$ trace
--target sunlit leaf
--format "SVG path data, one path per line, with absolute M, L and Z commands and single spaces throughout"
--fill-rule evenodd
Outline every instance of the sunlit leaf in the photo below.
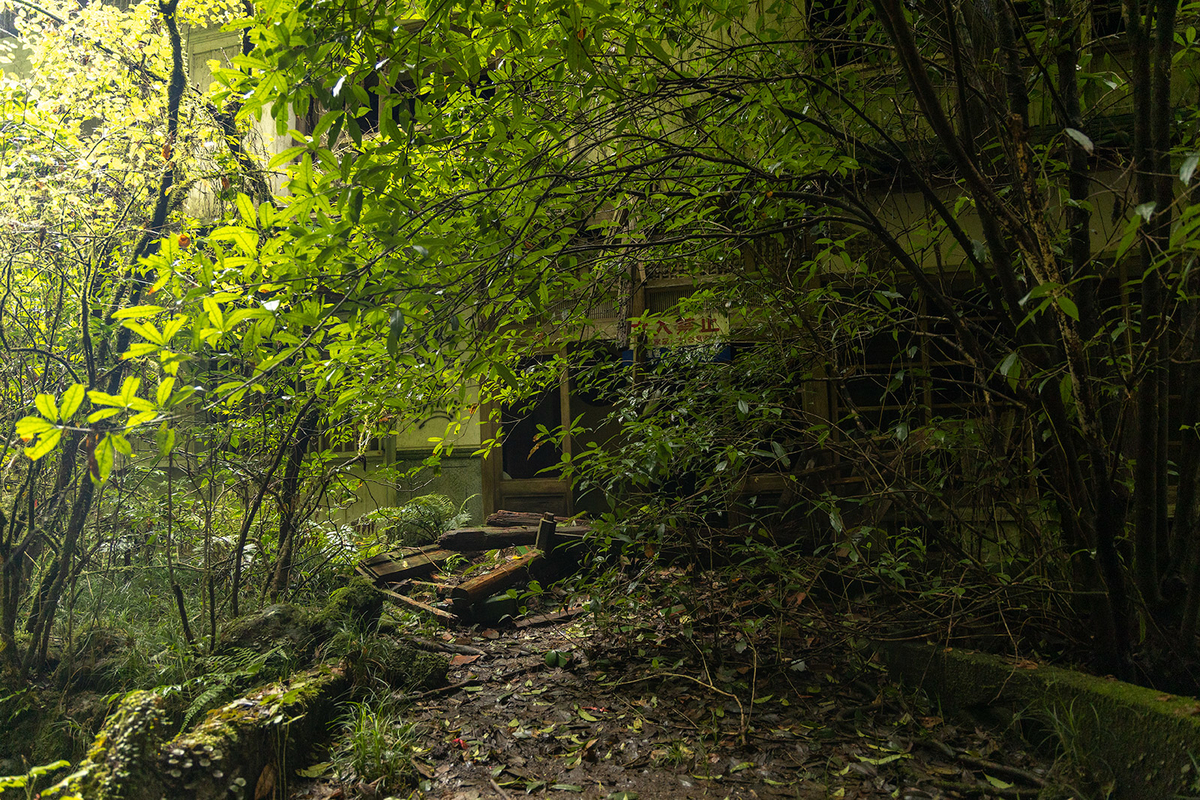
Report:
M 61 438 L 62 434 L 62 429 L 56 428 L 43 434 L 35 445 L 25 449 L 26 455 L 32 460 L 37 460 L 54 450 Z
M 119 310 L 113 314 L 114 319 L 123 320 L 140 317 L 145 317 L 157 315 L 165 310 L 163 307 L 155 305 L 140 305 L 125 308 Z
M 86 395 L 86 390 L 83 384 L 76 383 L 69 387 L 63 394 L 60 403 L 60 408 L 61 418 L 64 422 L 70 419 L 78 409 Z
M 35 398 L 35 406 L 42 415 L 52 422 L 57 422 L 59 418 L 59 413 L 55 403 L 54 397 L 50 394 L 40 393 Z

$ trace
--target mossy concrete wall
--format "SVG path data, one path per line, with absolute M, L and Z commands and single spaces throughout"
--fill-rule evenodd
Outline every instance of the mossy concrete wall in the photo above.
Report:
M 954 713 L 1003 710 L 1036 721 L 1071 741 L 1064 742 L 1103 782 L 1111 782 L 1116 800 L 1142 800 L 1196 795 L 1200 757 L 1200 701 L 1064 669 L 950 648 L 910 643 L 876 643 L 876 650 L 893 675 L 909 685 L 922 687 L 946 711 Z
M 322 665 L 263 688 L 213 711 L 193 730 L 169 738 L 172 727 L 165 698 L 150 692 L 134 692 L 127 696 L 105 724 L 78 770 L 38 796 L 66 800 L 160 800 L 168 798 L 188 798 L 192 800 L 234 800 L 283 796 L 289 774 L 303 764 L 311 744 L 326 739 L 326 729 L 335 712 L 337 700 L 349 690 L 350 680 L 343 668 Z

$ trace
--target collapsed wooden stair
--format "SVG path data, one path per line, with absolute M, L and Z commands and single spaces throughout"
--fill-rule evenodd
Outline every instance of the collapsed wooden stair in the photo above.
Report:
M 355 569 L 380 588 L 388 599 L 412 611 L 422 614 L 447 627 L 478 620 L 497 622 L 501 616 L 514 616 L 515 604 L 505 603 L 509 589 L 525 587 L 532 580 L 545 582 L 565 576 L 575 569 L 591 525 L 574 520 L 560 527 L 552 514 L 532 515 L 526 512 L 500 512 L 489 516 L 491 525 L 453 530 L 443 534 L 435 544 L 388 552 L 360 561 Z M 455 582 L 452 576 L 442 575 L 436 583 L 424 579 L 447 566 L 455 556 L 474 555 L 487 551 L 533 547 L 507 560 L 485 573 Z M 409 595 L 434 592 L 438 600 L 425 602 Z

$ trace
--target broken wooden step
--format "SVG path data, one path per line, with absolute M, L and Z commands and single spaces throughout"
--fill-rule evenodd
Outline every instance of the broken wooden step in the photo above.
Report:
M 512 527 L 516 526 L 527 527 L 531 526 L 536 527 L 546 512 L 516 512 L 501 509 L 489 515 L 485 521 L 488 526 L 501 527 Z
M 489 572 L 461 583 L 450 592 L 456 606 L 473 605 L 493 595 L 528 581 L 530 568 L 544 558 L 540 552 L 534 551 L 512 560 Z
M 538 523 L 527 526 L 505 527 L 487 527 L 456 529 L 443 534 L 437 541 L 438 548 L 463 552 L 503 549 L 508 547 L 534 545 L 537 539 Z M 572 540 L 580 541 L 591 529 L 589 525 L 571 524 L 557 527 L 557 535 L 564 540 Z
M 452 558 L 460 554 L 456 551 L 435 548 L 427 551 L 420 551 L 407 555 L 402 551 L 384 553 L 362 561 L 357 565 L 356 570 L 378 585 L 389 585 L 431 574 Z

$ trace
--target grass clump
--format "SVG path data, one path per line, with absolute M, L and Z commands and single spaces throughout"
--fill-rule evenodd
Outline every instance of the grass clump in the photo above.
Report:
M 415 786 L 416 772 L 411 760 L 417 740 L 413 723 L 405 720 L 396 705 L 385 700 L 381 703 L 370 701 L 352 703 L 342 720 L 341 734 L 331 750 L 330 760 L 341 781 L 371 785 L 381 797 Z

